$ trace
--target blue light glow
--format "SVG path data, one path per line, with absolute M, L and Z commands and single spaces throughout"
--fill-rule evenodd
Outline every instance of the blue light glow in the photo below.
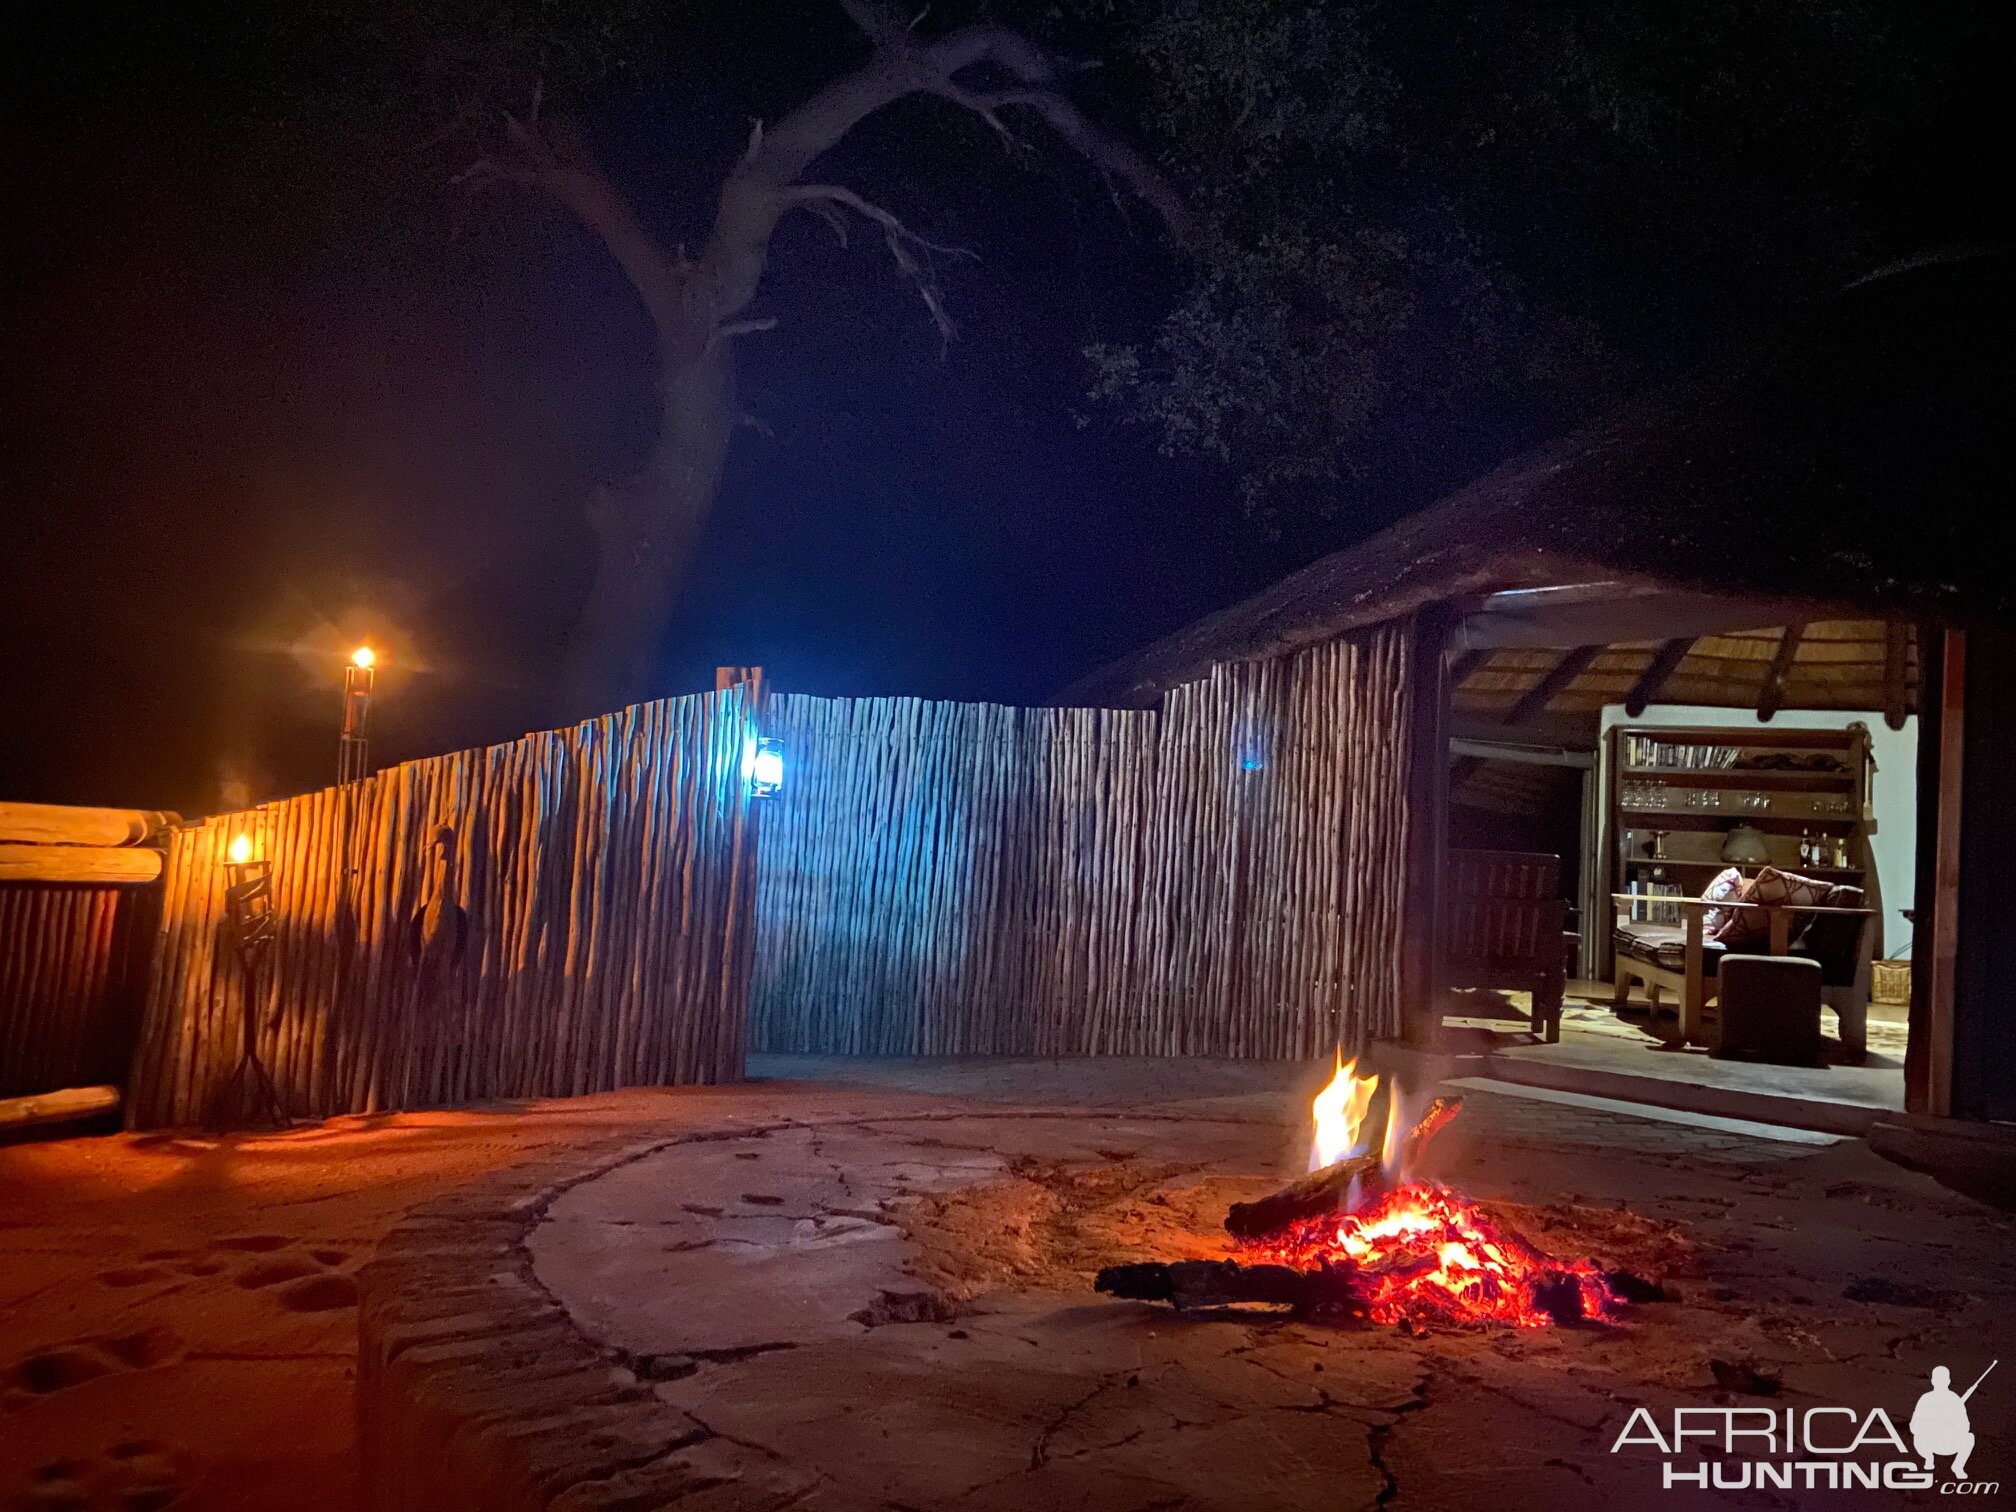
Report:
M 774 738 L 764 738 L 756 741 L 748 766 L 752 797 L 763 798 L 774 796 L 781 790 L 784 779 L 784 749 L 782 740 Z

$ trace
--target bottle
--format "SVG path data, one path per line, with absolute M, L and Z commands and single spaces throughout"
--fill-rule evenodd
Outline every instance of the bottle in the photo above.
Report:
M 1814 865 L 1817 859 L 1815 847 L 1810 829 L 1802 828 L 1798 853 L 1800 866 Z

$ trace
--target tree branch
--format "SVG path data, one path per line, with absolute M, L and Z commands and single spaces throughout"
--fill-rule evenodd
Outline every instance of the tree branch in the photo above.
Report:
M 755 122 L 743 152 L 723 184 L 709 241 L 696 260 L 667 254 L 641 225 L 631 207 L 564 122 L 549 130 L 539 125 L 537 96 L 525 121 L 506 117 L 508 147 L 478 160 L 458 179 L 475 185 L 503 179 L 547 192 L 604 242 L 642 299 L 657 329 L 661 351 L 672 365 L 714 355 L 757 295 L 776 222 L 793 207 L 821 214 L 845 240 L 845 210 L 878 224 L 899 269 L 916 287 L 943 338 L 954 332 L 931 271 L 929 254 L 957 252 L 919 237 L 892 212 L 837 186 L 801 183 L 810 165 L 870 115 L 909 95 L 934 95 L 973 113 L 1011 145 L 1018 141 L 1000 116 L 1007 109 L 1029 110 L 1108 179 L 1149 204 L 1180 243 L 1194 242 L 1194 225 L 1180 197 L 1145 158 L 1095 125 L 1060 90 L 1070 68 L 1018 31 L 992 24 L 963 27 L 927 43 L 914 37 L 922 12 L 909 17 L 885 0 L 839 0 L 872 47 L 868 59 L 768 126 Z
M 931 242 L 910 230 L 894 213 L 851 190 L 837 185 L 813 184 L 793 186 L 783 194 L 788 208 L 806 208 L 829 220 L 845 245 L 845 223 L 831 207 L 842 205 L 881 227 L 890 252 L 900 271 L 910 280 L 929 311 L 943 341 L 950 342 L 957 329 L 944 307 L 929 259 L 931 254 L 974 257 L 970 250 Z
M 707 269 L 712 320 L 734 319 L 753 297 L 765 264 L 769 233 L 791 203 L 785 191 L 797 184 L 817 158 L 838 143 L 866 117 L 913 93 L 936 96 L 973 112 L 1007 141 L 1015 140 L 998 113 L 1007 107 L 1024 108 L 1040 116 L 1069 147 L 1150 205 L 1181 244 L 1194 245 L 1195 225 L 1179 195 L 1141 155 L 1097 127 L 1058 89 L 1069 69 L 1034 41 L 1008 28 L 989 24 L 963 27 L 926 44 L 913 40 L 914 23 L 880 0 L 842 0 L 843 7 L 874 47 L 863 65 L 831 83 L 769 127 L 758 125 L 722 192 L 713 235 L 701 260 Z M 994 91 L 963 76 L 987 70 L 1011 83 Z
M 671 258 L 638 220 L 630 203 L 593 161 L 577 133 L 564 122 L 550 129 L 539 123 L 537 97 L 528 118 L 504 117 L 508 143 L 504 150 L 481 157 L 453 181 L 478 188 L 499 181 L 532 187 L 552 197 L 604 244 L 641 298 L 663 345 L 683 340 L 693 320 L 688 298 L 693 269 L 683 258 Z

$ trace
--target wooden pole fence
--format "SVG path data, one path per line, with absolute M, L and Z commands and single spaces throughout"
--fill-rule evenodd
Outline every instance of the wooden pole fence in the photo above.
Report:
M 735 1080 L 742 1072 L 755 868 L 745 755 L 755 737 L 755 685 L 738 685 L 713 694 L 667 699 L 507 744 L 409 763 L 352 783 L 176 830 L 170 841 L 147 1006 L 126 1105 L 133 1127 L 201 1124 L 237 1061 L 246 1013 L 256 1016 L 255 1046 L 289 1115 L 309 1117 L 505 1097 L 574 1095 L 629 1085 Z M 256 967 L 241 962 L 223 930 L 229 842 L 242 833 L 270 872 L 275 939 Z
M 1273 661 L 1225 667 L 1168 695 L 1161 710 L 1021 709 L 913 700 L 770 697 L 765 730 L 785 740 L 791 778 L 767 810 L 756 886 L 757 952 L 750 1009 L 752 1049 L 783 1052 L 890 1055 L 1197 1055 L 1296 1058 L 1402 1030 L 1402 942 L 1411 829 L 1421 823 L 1412 772 L 1416 625 L 1402 620 Z

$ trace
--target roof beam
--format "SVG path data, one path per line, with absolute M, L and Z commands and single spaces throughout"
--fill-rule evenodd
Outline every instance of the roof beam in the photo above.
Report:
M 1909 712 L 1908 662 L 1911 627 L 1906 621 L 1892 620 L 1886 625 L 1885 694 L 1885 724 L 1893 730 L 1902 730 Z
M 1790 673 L 1805 629 L 1804 622 L 1793 622 L 1784 627 L 1757 705 L 1758 716 L 1761 721 L 1770 721 L 1783 705 Z
M 1668 640 L 1654 653 L 1645 670 L 1634 684 L 1625 701 L 1625 710 L 1628 717 L 1638 718 L 1649 705 L 1656 701 L 1665 684 L 1694 645 L 1697 637 L 1683 637 Z
M 1541 714 L 1559 693 L 1566 689 L 1593 661 L 1605 647 L 1601 644 L 1579 646 L 1569 651 L 1535 684 L 1522 695 L 1502 721 L 1508 726 L 1522 724 Z
M 1455 657 L 1451 663 L 1448 675 L 1448 686 L 1452 691 L 1461 686 L 1465 679 L 1487 659 L 1491 653 L 1481 649 L 1469 649 Z

